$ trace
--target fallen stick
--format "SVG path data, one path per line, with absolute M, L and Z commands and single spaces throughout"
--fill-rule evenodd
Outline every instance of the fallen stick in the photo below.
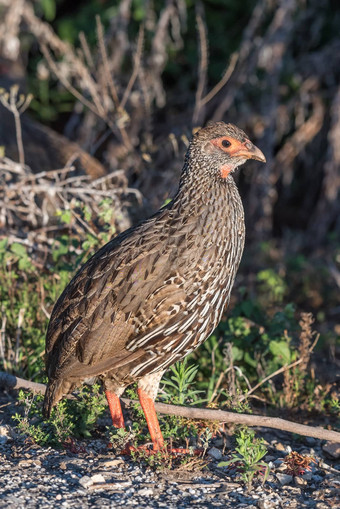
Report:
M 225 423 L 244 424 L 251 427 L 264 427 L 277 429 L 301 435 L 340 443 L 340 432 L 329 430 L 319 427 L 313 427 L 282 419 L 264 416 L 243 414 L 220 410 L 209 409 L 172 405 L 156 402 L 155 405 L 156 411 L 168 415 L 174 415 L 194 419 L 204 419 L 218 421 Z M 0 372 L 0 387 L 2 386 L 13 389 L 17 389 L 21 388 L 44 394 L 46 389 L 46 385 L 25 380 L 4 372 Z M 122 398 L 122 401 L 128 405 L 135 403 L 133 400 Z

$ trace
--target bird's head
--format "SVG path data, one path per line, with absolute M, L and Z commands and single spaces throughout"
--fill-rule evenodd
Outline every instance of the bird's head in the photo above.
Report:
M 219 179 L 226 179 L 236 168 L 244 163 L 248 159 L 254 159 L 262 162 L 266 162 L 264 154 L 250 141 L 248 137 L 243 131 L 232 124 L 227 124 L 223 122 L 209 122 L 206 126 L 195 133 L 188 149 L 188 159 L 197 161 L 201 169 L 203 169 Z

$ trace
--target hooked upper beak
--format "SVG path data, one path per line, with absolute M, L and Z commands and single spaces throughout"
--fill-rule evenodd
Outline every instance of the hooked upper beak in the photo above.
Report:
M 249 159 L 254 159 L 260 161 L 264 163 L 266 162 L 266 159 L 262 151 L 249 141 L 246 141 L 239 146 L 237 152 L 235 151 L 234 155 L 240 156 Z

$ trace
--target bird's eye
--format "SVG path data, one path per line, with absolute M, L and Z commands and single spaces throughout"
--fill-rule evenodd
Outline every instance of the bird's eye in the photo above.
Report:
M 226 148 L 230 146 L 231 144 L 228 140 L 224 139 L 223 141 L 222 139 L 222 146 Z

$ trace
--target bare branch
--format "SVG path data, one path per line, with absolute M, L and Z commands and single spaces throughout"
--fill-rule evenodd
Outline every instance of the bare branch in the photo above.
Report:
M 203 18 L 204 12 L 203 4 L 200 1 L 196 6 L 196 16 L 197 28 L 199 37 L 200 51 L 200 57 L 198 77 L 198 83 L 195 100 L 195 106 L 193 116 L 193 124 L 195 125 L 199 120 L 201 112 L 202 106 L 202 99 L 206 84 L 207 79 L 208 59 L 208 50 L 207 29 Z
M 239 56 L 239 54 L 235 52 L 231 56 L 229 64 L 224 74 L 221 79 L 206 96 L 201 99 L 201 106 L 205 105 L 206 104 L 224 87 L 231 77 L 237 63 Z
M 308 426 L 278 418 L 254 415 L 242 414 L 219 410 L 205 409 L 190 407 L 183 407 L 175 405 L 170 405 L 158 402 L 154 404 L 157 412 L 168 415 L 174 415 L 184 417 L 191 419 L 202 419 L 213 420 L 225 423 L 232 423 L 243 424 L 252 427 L 256 426 L 277 429 L 297 434 L 335 442 L 340 442 L 340 433 L 338 432 L 317 427 Z M 27 389 L 44 395 L 46 388 L 44 384 L 27 381 L 10 374 L 4 372 L 0 372 L 0 385 L 12 389 Z M 136 403 L 133 400 L 122 398 L 123 402 L 128 405 Z
M 90 49 L 85 35 L 83 31 L 79 33 L 79 38 L 82 48 L 83 53 L 87 64 L 90 69 L 94 69 L 94 64 Z
M 45 58 L 51 69 L 58 78 L 65 88 L 85 106 L 97 116 L 99 112 L 98 109 L 79 92 L 59 71 L 56 65 L 46 44 L 41 42 L 40 48 Z M 95 103 L 94 97 L 92 98 Z
M 138 75 L 140 67 L 143 47 L 144 39 L 144 27 L 143 23 L 140 27 L 138 36 L 136 52 L 134 60 L 134 66 L 133 71 L 130 78 L 127 86 L 125 90 L 124 95 L 121 102 L 121 107 L 123 110 L 129 97 L 130 93 Z
M 97 14 L 96 19 L 97 35 L 99 47 L 100 54 L 102 59 L 105 76 L 110 92 L 116 108 L 118 110 L 120 106 L 120 103 L 117 92 L 110 69 L 107 53 L 105 45 L 104 38 L 103 26 L 101 22 L 100 18 Z

